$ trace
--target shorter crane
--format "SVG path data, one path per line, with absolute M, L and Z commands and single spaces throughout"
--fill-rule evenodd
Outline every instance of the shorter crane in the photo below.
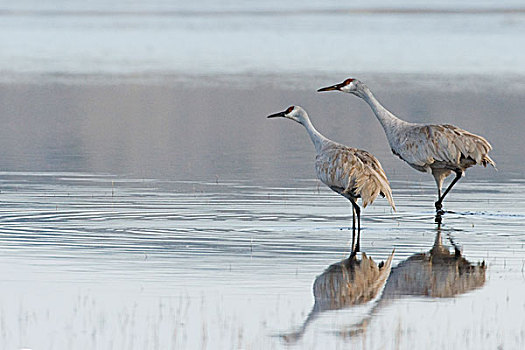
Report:
M 395 206 L 387 177 L 378 160 L 371 154 L 366 151 L 342 145 L 326 138 L 315 129 L 304 109 L 298 106 L 292 106 L 284 111 L 268 116 L 268 118 L 282 117 L 293 120 L 305 127 L 315 147 L 317 153 L 315 167 L 318 179 L 334 191 L 348 199 L 351 203 L 353 216 L 352 235 L 351 257 L 355 256 L 360 250 L 360 208 L 356 201 L 361 197 L 363 208 L 373 202 L 379 194 L 386 198 L 395 211 Z M 355 239 L 356 214 L 358 230 L 356 244 Z

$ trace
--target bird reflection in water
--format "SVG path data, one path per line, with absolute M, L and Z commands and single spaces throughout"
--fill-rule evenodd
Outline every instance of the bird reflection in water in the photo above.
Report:
M 461 250 L 452 242 L 454 253 L 442 245 L 441 230 L 438 229 L 433 247 L 429 252 L 414 254 L 393 268 L 385 287 L 381 299 L 392 299 L 402 296 L 424 296 L 440 298 L 452 297 L 480 287 L 484 284 L 486 267 L 484 261 L 477 264 L 472 264 L 462 256 Z
M 308 326 L 323 312 L 329 310 L 336 310 L 355 305 L 363 304 L 374 299 L 383 286 L 390 273 L 394 250 L 386 261 L 377 264 L 363 252 L 361 260 L 357 260 L 356 256 L 352 255 L 348 258 L 331 265 L 320 275 L 314 280 L 313 291 L 315 302 L 311 311 L 303 324 L 297 331 L 287 334 L 282 335 L 283 340 L 289 343 L 295 342 L 303 336 Z
M 350 326 L 338 333 L 343 336 L 353 336 L 364 331 L 372 319 L 385 307 L 397 299 L 412 296 L 418 296 L 434 298 L 451 298 L 483 286 L 485 282 L 486 266 L 485 261 L 473 264 L 463 257 L 461 251 L 449 236 L 450 241 L 453 247 L 453 253 L 443 245 L 441 227 L 438 224 L 434 244 L 429 252 L 414 254 L 392 269 L 381 296 L 368 315 L 360 322 Z
M 443 246 L 441 228 L 438 226 L 433 247 L 428 252 L 414 254 L 394 267 L 390 268 L 393 253 L 384 264 L 377 265 L 363 254 L 363 259 L 353 276 L 347 277 L 346 260 L 330 266 L 323 274 L 317 277 L 314 283 L 314 292 L 315 302 L 314 307 L 301 327 L 298 331 L 282 336 L 286 342 L 294 342 L 300 339 L 304 334 L 308 325 L 324 311 L 339 309 L 372 301 L 385 283 L 382 294 L 370 311 L 359 323 L 350 325 L 337 332 L 340 336 L 351 337 L 363 333 L 370 322 L 385 307 L 397 299 L 412 296 L 424 296 L 434 298 L 450 298 L 484 286 L 486 267 L 485 262 L 473 264 L 463 257 L 461 251 L 452 240 L 453 252 Z M 347 281 L 355 283 L 346 283 L 342 281 Z M 363 279 L 369 282 L 362 283 Z

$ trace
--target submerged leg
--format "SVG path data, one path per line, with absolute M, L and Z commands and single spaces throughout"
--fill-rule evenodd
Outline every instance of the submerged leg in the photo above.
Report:
M 456 183 L 457 183 L 462 176 L 463 173 L 460 171 L 456 171 L 456 176 L 442 195 L 439 196 L 438 201 L 435 202 L 435 206 L 437 211 L 441 211 L 442 207 L 442 202 L 445 197 Z M 439 193 L 441 192 L 439 188 L 438 194 Z
M 442 210 L 438 210 L 436 211 L 435 222 L 438 226 L 439 228 L 442 223 L 442 216 L 443 212 Z

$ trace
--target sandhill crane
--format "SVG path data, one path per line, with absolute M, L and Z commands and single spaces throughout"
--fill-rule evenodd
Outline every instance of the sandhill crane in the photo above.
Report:
M 464 171 L 471 166 L 478 164 L 486 166 L 490 164 L 495 168 L 495 163 L 487 154 L 492 148 L 488 141 L 484 138 L 452 125 L 445 124 L 435 125 L 427 125 L 407 122 L 398 118 L 379 103 L 368 87 L 357 79 L 350 78 L 338 84 L 318 89 L 318 92 L 335 90 L 353 94 L 367 102 L 383 127 L 393 154 L 397 156 L 419 171 L 431 173 L 435 180 L 438 190 L 438 199 L 435 204 L 438 215 L 442 214 L 442 202 L 445 197 L 460 178 L 464 175 Z M 457 175 L 442 194 L 443 180 L 453 172 Z
M 332 190 L 348 199 L 351 203 L 353 216 L 351 256 L 355 256 L 360 250 L 360 208 L 356 200 L 361 197 L 363 208 L 373 202 L 379 194 L 386 197 L 391 206 L 395 211 L 395 206 L 387 177 L 378 160 L 371 154 L 365 151 L 345 146 L 330 140 L 316 130 L 310 120 L 305 110 L 298 106 L 292 106 L 284 111 L 268 116 L 268 118 L 283 117 L 304 125 L 314 145 L 317 154 L 315 165 L 317 177 Z M 356 216 L 357 215 L 358 229 L 357 242 L 355 246 L 355 226 Z

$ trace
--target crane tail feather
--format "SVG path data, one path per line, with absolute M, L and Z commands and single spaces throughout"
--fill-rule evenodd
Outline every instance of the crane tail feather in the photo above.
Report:
M 395 213 L 396 211 L 396 207 L 392 196 L 391 191 L 385 191 L 388 193 L 384 193 L 384 194 L 390 205 L 394 211 Z
M 481 162 L 482 165 L 486 167 L 486 166 L 490 164 L 495 170 L 498 170 L 496 166 L 496 163 L 487 155 L 485 155 Z

